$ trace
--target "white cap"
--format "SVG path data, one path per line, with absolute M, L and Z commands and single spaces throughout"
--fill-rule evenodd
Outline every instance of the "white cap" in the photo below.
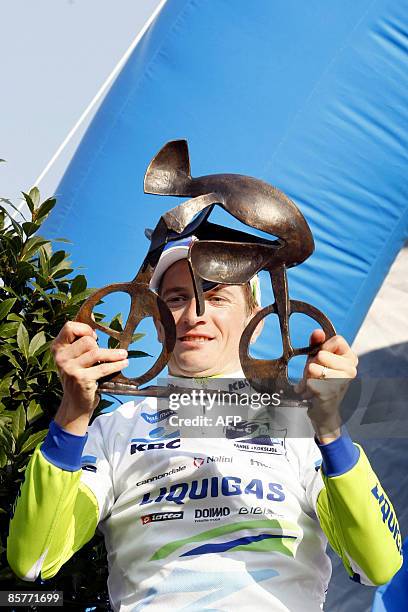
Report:
M 153 273 L 149 286 L 151 290 L 158 292 L 162 278 L 167 269 L 179 260 L 187 258 L 191 244 L 196 240 L 198 240 L 196 236 L 190 236 L 185 238 L 167 243 L 164 248 L 159 260 Z M 257 304 L 261 307 L 261 296 L 260 283 L 258 275 L 257 273 L 250 281 L 251 290 Z

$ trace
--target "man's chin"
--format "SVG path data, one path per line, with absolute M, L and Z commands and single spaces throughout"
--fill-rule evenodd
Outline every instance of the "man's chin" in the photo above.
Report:
M 171 368 L 169 365 L 169 373 L 175 376 L 192 377 L 196 377 L 209 376 L 214 374 L 211 368 L 202 367 L 195 365 L 190 364 L 183 367 L 178 366 Z
M 214 367 L 214 359 L 210 363 L 207 359 L 206 361 L 190 358 L 186 359 L 179 359 L 175 362 L 173 358 L 169 361 L 168 367 L 170 375 L 189 377 L 194 377 L 207 376 L 217 373 L 213 371 Z

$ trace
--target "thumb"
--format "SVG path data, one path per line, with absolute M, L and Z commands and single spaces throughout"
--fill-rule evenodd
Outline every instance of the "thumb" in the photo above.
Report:
M 309 340 L 309 345 L 311 346 L 317 344 L 323 343 L 325 341 L 326 337 L 325 332 L 321 329 L 315 329 L 312 333 Z
M 310 336 L 309 341 L 309 346 L 319 345 L 325 341 L 325 332 L 320 328 L 314 330 Z M 306 369 L 308 364 L 313 357 L 313 356 L 309 355 L 306 362 L 304 369 L 302 378 L 299 381 L 294 387 L 294 391 L 298 394 L 303 393 L 306 389 Z

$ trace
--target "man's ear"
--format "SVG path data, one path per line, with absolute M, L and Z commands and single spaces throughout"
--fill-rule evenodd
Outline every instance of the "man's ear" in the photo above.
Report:
M 264 319 L 262 319 L 258 324 L 255 329 L 253 333 L 251 338 L 250 343 L 251 344 L 255 343 L 261 333 L 264 326 Z M 257 306 L 252 312 L 248 318 L 247 323 L 254 317 L 256 313 L 262 310 L 261 306 Z
M 163 325 L 160 320 L 152 319 L 154 320 L 154 324 L 156 328 L 157 334 L 157 339 L 162 345 L 165 339 L 165 334 Z

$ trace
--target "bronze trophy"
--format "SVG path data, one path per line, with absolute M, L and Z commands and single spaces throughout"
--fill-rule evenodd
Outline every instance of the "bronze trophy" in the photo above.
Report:
M 273 393 L 276 389 L 285 390 L 286 397 L 294 399 L 296 395 L 288 379 L 288 363 L 293 356 L 315 354 L 320 346 L 293 348 L 290 337 L 289 318 L 294 313 L 302 313 L 314 319 L 322 328 L 328 338 L 335 335 L 334 327 L 321 311 L 309 304 L 289 298 L 286 269 L 300 264 L 310 256 L 314 249 L 314 241 L 308 224 L 296 205 L 281 191 L 265 182 L 252 177 L 235 174 L 218 174 L 192 178 L 190 171 L 188 145 L 186 139 L 168 142 L 152 160 L 147 169 L 144 180 L 144 193 L 163 195 L 190 196 L 188 200 L 163 214 L 154 230 L 147 230 L 146 234 L 150 239 L 150 248 L 135 278 L 127 283 L 115 283 L 99 289 L 84 302 L 76 318 L 119 341 L 119 348 L 127 349 L 134 333 L 142 319 L 149 316 L 161 321 L 165 330 L 165 339 L 159 356 L 153 366 L 140 376 L 129 378 L 120 373 L 99 381 L 99 390 L 110 394 L 166 397 L 169 393 L 168 386 L 142 386 L 158 375 L 168 363 L 176 341 L 176 334 L 173 316 L 163 300 L 149 288 L 150 279 L 166 243 L 194 234 L 198 238 L 190 247 L 188 263 L 192 277 L 196 301 L 197 315 L 204 313 L 203 280 L 217 283 L 244 285 L 259 271 L 266 270 L 270 276 L 275 302 L 255 314 L 242 334 L 239 351 L 243 372 L 253 388 L 259 391 Z M 283 354 L 278 359 L 253 359 L 249 354 L 250 339 L 258 323 L 271 312 L 279 317 Z M 131 308 L 123 331 L 119 332 L 96 322 L 91 316 L 94 307 L 104 296 L 119 291 L 128 293 L 131 298 Z M 274 236 L 273 241 L 211 223 L 208 219 L 215 205 L 221 206 L 235 218 L 249 226 Z

